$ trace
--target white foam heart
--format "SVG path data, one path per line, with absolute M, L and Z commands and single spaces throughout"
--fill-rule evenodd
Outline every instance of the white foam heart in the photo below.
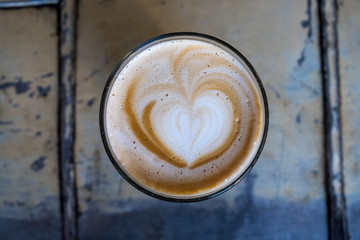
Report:
M 156 135 L 161 141 L 165 145 L 172 151 L 186 161 L 188 166 L 193 164 L 196 160 L 223 146 L 230 135 L 233 123 L 233 107 L 230 102 L 224 96 L 219 96 L 212 91 L 209 91 L 196 98 L 192 104 L 180 101 L 178 103 L 171 106 L 164 104 L 159 104 L 154 108 L 151 116 L 154 129 Z

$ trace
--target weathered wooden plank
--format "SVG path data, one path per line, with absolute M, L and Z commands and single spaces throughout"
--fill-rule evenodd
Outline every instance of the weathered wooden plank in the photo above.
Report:
M 0 239 L 61 239 L 61 214 L 60 216 L 57 146 L 57 98 L 58 94 L 57 73 L 57 18 L 55 9 L 45 7 L 40 9 L 0 10 L 0 102 Z
M 340 80 L 338 60 L 337 25 L 337 10 L 336 1 L 332 0 L 322 0 L 320 6 L 321 49 L 322 57 L 322 73 L 324 89 L 324 132 L 325 140 L 324 144 L 325 150 L 326 182 L 328 205 L 328 213 L 329 235 L 329 239 L 347 239 L 348 235 L 346 211 L 346 206 L 343 183 L 343 161 L 341 137 L 340 100 Z
M 79 222 L 79 236 L 88 239 L 119 237 L 131 239 L 178 239 L 182 238 L 231 239 L 322 239 L 327 238 L 326 204 L 324 187 L 323 154 L 322 100 L 318 30 L 318 14 L 317 1 L 278 0 L 274 1 L 223 1 L 220 6 L 217 1 L 98 1 L 80 1 L 77 64 L 77 79 L 76 162 L 80 217 Z M 205 202 L 190 204 L 174 204 L 152 199 L 134 189 L 120 177 L 109 161 L 103 149 L 98 128 L 98 113 L 100 97 L 106 80 L 113 68 L 129 50 L 145 40 L 160 34 L 175 31 L 198 31 L 219 37 L 233 45 L 245 54 L 257 69 L 267 89 L 270 108 L 270 129 L 267 143 L 262 155 L 254 169 L 238 186 L 221 196 Z
M 60 1 L 58 0 L 0 0 L 0 8 L 11 8 L 30 7 L 47 5 L 54 5 L 58 3 Z
M 342 136 L 343 141 L 344 167 L 344 176 L 348 223 L 349 233 L 350 239 L 360 239 L 360 158 L 360 150 L 359 146 L 360 140 L 360 130 L 359 126 L 360 112 L 360 105 L 359 101 L 360 97 L 360 70 L 359 66 L 360 58 L 360 18 L 359 14 L 360 8 L 360 2 L 355 0 L 348 0 L 346 1 L 339 1 L 338 12 L 339 55 L 341 83 L 341 113 L 343 135 Z
M 60 169 L 61 191 L 61 206 L 63 230 L 63 239 L 68 240 L 77 239 L 77 196 L 75 180 L 74 146 L 75 136 L 75 61 L 76 49 L 75 45 L 76 29 L 76 11 L 77 7 L 76 0 L 64 0 L 60 2 L 59 11 L 60 36 L 59 47 L 59 69 L 60 88 L 59 101 L 59 144 Z

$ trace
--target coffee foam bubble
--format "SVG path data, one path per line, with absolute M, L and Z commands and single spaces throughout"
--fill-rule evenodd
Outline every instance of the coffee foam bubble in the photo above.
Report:
M 106 131 L 113 151 L 122 167 L 138 182 L 145 187 L 159 192 L 176 196 L 200 194 L 215 190 L 234 180 L 245 170 L 256 153 L 261 140 L 263 120 L 262 103 L 258 88 L 246 68 L 233 56 L 215 45 L 196 40 L 185 39 L 162 42 L 141 50 L 136 56 L 126 63 L 118 73 L 109 93 L 108 103 L 106 107 Z

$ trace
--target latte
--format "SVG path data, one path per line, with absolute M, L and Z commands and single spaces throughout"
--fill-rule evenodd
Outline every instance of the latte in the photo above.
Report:
M 133 184 L 145 192 L 158 197 L 173 200 L 200 199 L 217 193 L 235 184 L 252 167 L 261 151 L 266 136 L 268 115 L 266 99 L 259 79 L 251 66 L 238 52 L 219 40 L 196 34 L 172 34 L 160 37 L 145 44 L 134 51 L 117 67 L 108 82 L 102 98 L 101 123 L 103 139 L 110 158 L 122 175 Z

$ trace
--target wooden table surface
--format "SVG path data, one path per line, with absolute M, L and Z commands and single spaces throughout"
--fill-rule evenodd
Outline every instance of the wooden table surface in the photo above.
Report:
M 222 1 L 210 0 L 77 0 L 8 1 L 0 0 L 0 239 L 239 239 L 360 239 L 360 83 L 360 0 L 271 0 L 226 0 Z M 270 121 L 268 138 L 260 159 L 248 176 L 235 187 L 219 197 L 202 202 L 186 204 L 164 202 L 147 196 L 130 186 L 115 170 L 104 151 L 99 132 L 98 115 L 100 98 L 105 82 L 112 70 L 125 54 L 142 42 L 160 34 L 179 31 L 203 32 L 225 40 L 243 53 L 258 71 L 266 89 L 270 110 Z

